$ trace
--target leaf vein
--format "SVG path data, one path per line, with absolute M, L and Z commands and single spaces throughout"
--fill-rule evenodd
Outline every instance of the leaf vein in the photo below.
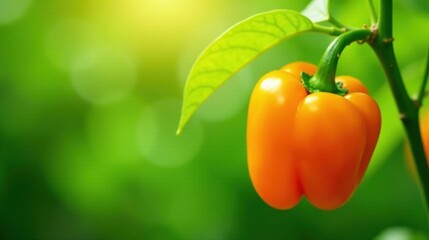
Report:
M 215 73 L 219 73 L 223 72 L 227 74 L 231 74 L 232 72 L 230 70 L 224 69 L 212 69 L 214 70 L 210 70 L 198 71 L 193 74 L 191 78 L 195 78 L 194 79 L 198 77 L 201 77 L 201 75 L 211 74 Z
M 270 36 L 274 38 L 276 38 L 278 39 L 282 37 L 283 36 L 279 36 L 273 33 L 268 32 L 260 30 L 252 29 L 244 29 L 242 30 L 237 30 L 231 33 L 232 34 L 227 37 L 231 37 L 239 33 L 258 33 Z
M 192 115 L 209 96 L 214 92 L 230 77 L 241 69 L 245 65 L 270 48 L 277 44 L 281 41 L 298 34 L 309 31 L 313 28 L 313 23 L 306 17 L 297 12 L 286 10 L 275 10 L 250 17 L 235 25 L 213 42 L 202 52 L 193 66 L 189 75 L 185 86 L 182 110 L 178 131 L 179 134 Z
M 191 88 L 188 92 L 189 96 L 190 95 L 197 91 L 197 90 L 206 89 L 210 89 L 212 90 L 216 88 L 215 86 L 209 85 L 198 85 L 197 87 Z
M 295 25 L 295 24 L 290 18 L 290 16 L 286 15 L 281 15 L 284 16 L 287 21 L 295 28 L 295 31 L 299 31 L 299 26 Z
M 207 55 L 203 56 L 202 60 L 203 59 L 206 58 L 214 54 L 227 51 L 234 50 L 247 50 L 255 52 L 258 52 L 262 49 L 258 49 L 246 46 L 227 46 L 229 47 L 220 48 L 216 50 L 211 50 Z
M 276 19 L 275 18 L 273 19 L 274 23 L 272 23 L 268 22 L 266 18 L 262 19 L 264 20 L 258 21 L 256 21 L 254 22 L 266 24 L 267 25 L 272 26 L 279 30 L 283 35 L 284 36 L 277 36 L 276 34 L 276 37 L 280 38 L 286 36 L 287 34 L 284 30 L 284 29 L 279 26 Z

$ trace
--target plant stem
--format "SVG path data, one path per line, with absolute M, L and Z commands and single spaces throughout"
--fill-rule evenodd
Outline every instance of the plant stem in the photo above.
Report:
M 429 171 L 423 146 L 420 132 L 419 119 L 419 108 L 408 95 L 401 75 L 393 48 L 392 27 L 392 0 L 380 0 L 380 13 L 378 23 L 378 35 L 371 45 L 378 57 L 385 72 L 397 106 L 401 120 L 406 131 L 410 144 L 418 174 L 422 193 L 425 201 L 426 210 L 429 218 Z
M 375 6 L 374 5 L 373 0 L 367 0 L 367 3 L 370 16 L 371 24 L 374 25 L 376 24 L 377 19 L 377 15 L 375 10 Z
M 429 49 L 428 47 L 427 63 L 426 61 L 425 71 L 423 76 L 422 85 L 421 85 L 419 93 L 417 97 L 416 102 L 419 107 L 422 106 L 422 102 L 425 95 L 425 91 L 427 83 L 429 76 Z
M 328 27 L 316 24 L 313 25 L 315 31 L 323 33 L 326 33 L 330 35 L 337 36 L 347 31 L 347 29 L 343 28 L 332 27 Z
M 339 58 L 341 54 L 345 47 L 352 43 L 356 41 L 365 41 L 370 38 L 372 32 L 367 29 L 357 29 L 359 30 L 354 30 L 344 33 L 339 36 L 329 45 L 322 58 L 319 64 L 318 70 L 313 77 L 306 82 L 304 84 L 309 92 L 329 92 L 337 94 L 342 95 L 346 94 L 346 90 L 338 87 L 335 81 L 336 70 Z
M 335 26 L 341 29 L 350 30 L 350 28 L 346 26 L 337 20 L 332 16 L 329 17 L 329 22 Z

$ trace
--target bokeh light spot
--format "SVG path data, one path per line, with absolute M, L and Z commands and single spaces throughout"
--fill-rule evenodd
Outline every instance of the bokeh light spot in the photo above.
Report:
M 108 104 L 117 102 L 123 99 L 129 94 L 133 87 L 137 77 L 135 65 L 133 61 L 124 53 L 118 50 L 104 48 L 100 48 L 83 55 L 79 61 L 74 66 L 71 73 L 72 82 L 76 90 L 81 97 L 90 102 L 96 104 Z
M 65 19 L 54 24 L 47 34 L 45 45 L 47 55 L 52 62 L 58 67 L 64 70 L 70 70 L 73 65 L 78 59 L 82 55 L 90 51 L 97 46 L 96 31 L 94 27 L 86 21 L 78 19 Z
M 195 157 L 201 147 L 203 140 L 203 128 L 196 120 L 190 121 L 181 135 L 177 136 L 175 134 L 180 114 L 181 104 L 179 100 L 164 100 L 148 106 L 143 112 L 137 130 L 137 140 L 139 145 L 140 151 L 145 158 L 156 165 L 164 167 L 177 167 L 185 164 Z
M 3 24 L 9 24 L 14 22 L 21 18 L 28 10 L 31 6 L 32 0 L 0 0 L 0 25 Z
M 88 115 L 88 120 L 87 124 L 88 130 L 88 138 L 90 142 L 97 154 L 103 156 L 107 162 L 109 160 L 113 161 L 111 164 L 118 167 L 123 167 L 133 165 L 140 157 L 135 139 L 135 127 L 139 117 L 142 102 L 136 99 L 131 98 L 116 104 L 104 105 L 95 105 L 92 110 Z
M 399 227 L 391 227 L 385 230 L 373 239 L 376 240 L 409 240 L 426 239 L 426 235 L 425 237 L 424 234 L 421 234 L 410 229 L 406 227 L 402 227 L 398 226 Z

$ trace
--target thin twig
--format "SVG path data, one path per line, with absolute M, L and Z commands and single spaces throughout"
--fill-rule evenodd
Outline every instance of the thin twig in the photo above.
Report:
M 428 46 L 428 51 L 427 60 L 425 68 L 425 72 L 424 73 L 422 82 L 418 96 L 417 100 L 418 106 L 421 106 L 422 104 L 423 98 L 425 97 L 426 87 L 428 81 L 429 75 L 429 48 Z
M 377 21 L 377 16 L 374 4 L 372 0 L 367 0 L 367 3 L 369 11 L 371 23 L 373 25 L 375 25 Z

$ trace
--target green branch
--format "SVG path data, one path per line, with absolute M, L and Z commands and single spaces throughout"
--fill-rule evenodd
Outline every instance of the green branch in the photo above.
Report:
M 425 202 L 426 210 L 429 216 L 428 208 L 429 204 L 429 171 L 420 132 L 419 117 L 419 108 L 409 96 L 406 90 L 399 68 L 393 48 L 392 25 L 392 0 L 380 0 L 380 11 L 377 29 L 379 33 L 371 45 L 378 57 L 382 65 L 388 81 L 399 112 L 399 115 L 407 134 L 410 144 L 418 174 L 421 189 Z
M 422 85 L 421 85 L 419 93 L 417 97 L 416 102 L 419 107 L 422 105 L 423 99 L 425 95 L 427 82 L 429 77 L 429 49 L 428 47 L 428 52 L 426 64 L 425 69 L 425 71 L 423 75 Z
M 328 34 L 333 36 L 337 36 L 342 34 L 348 30 L 344 28 L 331 27 L 323 26 L 318 24 L 314 24 L 313 26 L 313 30 L 317 32 Z
M 350 30 L 352 29 L 348 27 L 337 20 L 332 16 L 329 17 L 329 22 L 335 26 L 341 29 Z

